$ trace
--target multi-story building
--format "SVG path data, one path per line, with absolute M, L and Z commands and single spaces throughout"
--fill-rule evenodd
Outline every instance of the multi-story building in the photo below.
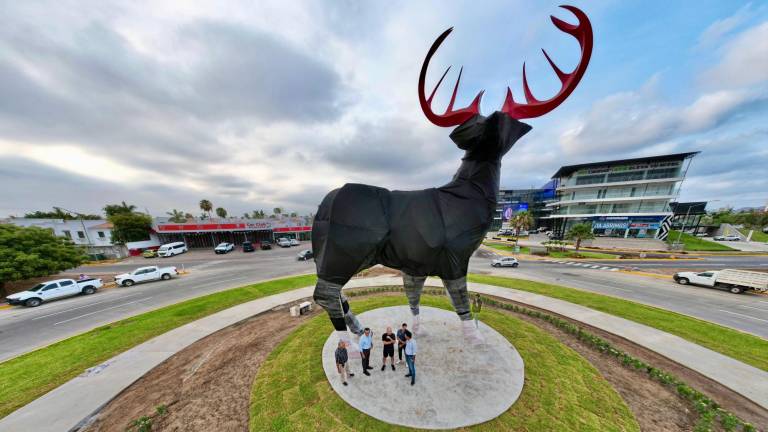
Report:
M 53 219 L 19 218 L 10 218 L 6 222 L 19 226 L 28 227 L 33 226 L 41 228 L 49 229 L 57 236 L 67 238 L 77 245 L 86 246 L 112 246 L 112 224 L 106 220 L 81 220 L 77 219 L 73 220 Z
M 555 237 L 561 237 L 574 225 L 580 223 L 590 223 L 596 236 L 635 238 L 657 238 L 663 219 L 674 214 L 668 204 L 677 198 L 691 160 L 699 152 L 691 152 L 658 156 L 581 164 L 561 167 L 552 177 L 557 183 L 556 199 L 545 205 L 553 211 L 545 218 L 551 220 Z
M 490 229 L 495 231 L 507 226 L 509 216 L 520 211 L 528 211 L 531 215 L 534 222 L 530 229 L 542 227 L 548 227 L 548 221 L 543 223 L 542 218 L 550 213 L 550 209 L 544 204 L 548 201 L 551 201 L 555 196 L 554 182 L 548 182 L 547 184 L 537 189 L 501 189 L 497 197 L 497 205 L 492 225 Z

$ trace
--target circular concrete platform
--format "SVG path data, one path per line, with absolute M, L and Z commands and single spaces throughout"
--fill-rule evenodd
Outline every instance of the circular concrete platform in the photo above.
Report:
M 506 338 L 480 321 L 479 328 L 486 341 L 485 345 L 477 349 L 468 349 L 464 346 L 460 322 L 455 313 L 437 308 L 421 307 L 421 319 L 425 334 L 416 337 L 419 350 L 416 357 L 416 382 L 413 387 L 404 375 L 408 372 L 405 363 L 396 366 L 395 372 L 389 366 L 381 372 L 382 350 L 381 336 L 388 325 L 395 331 L 404 322 L 411 326 L 411 315 L 407 305 L 372 310 L 358 316 L 361 324 L 374 330 L 374 344 L 371 356 L 371 376 L 362 375 L 361 360 L 350 359 L 350 369 L 356 375 L 348 380 L 348 386 L 343 386 L 335 367 L 334 352 L 339 341 L 333 332 L 323 347 L 323 367 L 331 385 L 338 395 L 353 407 L 375 418 L 391 424 L 427 429 L 443 429 L 463 427 L 492 420 L 507 410 L 519 398 L 524 382 L 524 366 L 522 358 Z

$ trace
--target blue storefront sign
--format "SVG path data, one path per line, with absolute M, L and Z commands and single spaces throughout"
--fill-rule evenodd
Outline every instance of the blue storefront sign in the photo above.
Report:
M 592 227 L 595 229 L 626 229 L 630 226 L 628 221 L 601 221 L 595 220 L 597 221 L 593 221 Z
M 529 207 L 528 202 L 517 202 L 504 205 L 502 214 L 503 220 L 507 221 L 511 220 L 514 215 L 515 214 L 522 211 L 528 211 Z

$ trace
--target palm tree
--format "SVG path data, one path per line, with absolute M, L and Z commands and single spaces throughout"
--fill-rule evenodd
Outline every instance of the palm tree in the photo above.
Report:
M 533 224 L 533 219 L 529 211 L 521 211 L 514 215 L 511 221 L 512 224 L 515 229 L 515 234 L 516 236 L 515 241 L 515 245 L 518 245 L 519 238 L 519 234 L 521 230 L 528 230 Z
M 177 223 L 181 223 L 185 222 L 187 218 L 186 219 L 185 213 L 176 209 L 174 209 L 170 212 L 165 213 L 170 216 L 169 221 Z
M 226 218 L 227 214 L 227 212 L 224 208 L 220 207 L 216 209 L 216 213 L 218 217 L 223 219 Z
M 594 235 L 592 232 L 592 226 L 589 224 L 583 223 L 572 226 L 566 235 L 566 238 L 576 241 L 575 246 L 576 253 L 578 253 L 582 240 L 593 239 Z
M 277 207 L 273 209 L 273 214 L 276 216 L 282 215 L 283 211 L 283 209 L 279 207 Z
M 189 220 L 190 219 L 194 219 L 194 215 L 191 215 L 193 214 L 187 212 L 187 213 L 184 214 L 185 219 Z
M 199 206 L 200 209 L 208 214 L 208 218 L 210 218 L 210 214 L 213 208 L 212 204 L 209 200 L 205 199 L 204 199 L 200 201 Z

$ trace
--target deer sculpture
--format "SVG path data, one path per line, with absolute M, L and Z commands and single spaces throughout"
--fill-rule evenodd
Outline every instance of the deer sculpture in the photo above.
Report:
M 545 56 L 562 84 L 561 90 L 551 99 L 539 102 L 530 92 L 523 63 L 523 86 L 527 104 L 516 104 L 509 89 L 501 110 L 485 117 L 479 113 L 482 90 L 466 108 L 453 110 L 463 67 L 459 74 L 445 114 L 436 114 L 431 107 L 432 99 L 450 67 L 443 74 L 429 97 L 425 97 L 424 89 L 428 65 L 433 55 L 453 29 L 449 28 L 436 39 L 425 57 L 418 82 L 419 101 L 425 115 L 435 125 L 443 127 L 458 126 L 449 134 L 454 143 L 465 152 L 460 165 L 452 180 L 443 186 L 417 191 L 392 191 L 379 187 L 360 184 L 348 184 L 327 194 L 320 205 L 312 227 L 312 240 L 318 279 L 313 299 L 325 309 L 341 339 L 349 342 L 349 332 L 359 335 L 364 331 L 342 291 L 343 286 L 358 272 L 377 264 L 400 270 L 413 319 L 412 330 L 418 335 L 420 331 L 419 308 L 421 292 L 427 276 L 440 277 L 462 325 L 465 339 L 468 343 L 482 343 L 482 338 L 472 324 L 466 278 L 470 257 L 481 243 L 492 222 L 500 185 L 501 159 L 532 127 L 518 120 L 543 115 L 557 107 L 571 94 L 586 71 L 592 49 L 592 29 L 588 17 L 580 10 L 572 6 L 561 6 L 577 16 L 578 24 L 570 24 L 552 16 L 552 22 L 558 29 L 575 37 L 581 48 L 581 59 L 574 71 L 567 73 L 560 70 L 543 50 Z

